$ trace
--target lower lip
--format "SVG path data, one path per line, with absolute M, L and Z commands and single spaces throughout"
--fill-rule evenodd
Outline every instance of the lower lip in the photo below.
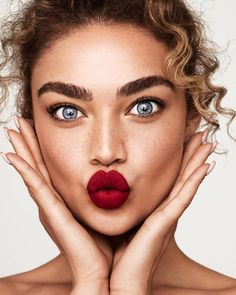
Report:
M 91 199 L 96 206 L 100 208 L 107 209 L 115 209 L 121 207 L 128 198 L 129 194 L 130 191 L 109 190 L 98 190 L 100 191 L 92 192 L 88 192 Z

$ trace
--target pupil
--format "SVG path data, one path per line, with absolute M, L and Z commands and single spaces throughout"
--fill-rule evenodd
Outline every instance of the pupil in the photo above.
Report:
M 63 116 L 68 119 L 75 118 L 76 116 L 76 110 L 70 107 L 65 107 L 63 110 Z
M 148 112 L 148 114 L 152 112 L 152 105 L 149 103 L 143 103 L 138 107 L 138 111 L 139 110 L 141 114 L 145 114 L 145 112 Z

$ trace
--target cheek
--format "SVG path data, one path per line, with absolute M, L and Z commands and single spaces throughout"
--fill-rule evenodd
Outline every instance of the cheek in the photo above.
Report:
M 181 164 L 184 144 L 184 133 L 185 129 L 183 124 L 174 124 L 174 122 L 170 124 L 163 124 L 161 128 L 157 128 L 151 132 L 149 136 L 144 137 L 134 149 L 132 155 L 134 165 L 133 169 L 139 175 L 137 181 L 138 185 L 137 185 L 140 195 L 148 195 L 149 197 L 144 199 L 148 202 L 143 204 L 143 208 L 148 208 L 156 206 L 167 196 L 173 186 L 178 175 Z
M 157 177 L 161 180 L 162 186 L 166 188 L 167 192 L 170 187 L 175 179 L 179 171 L 181 163 L 183 152 L 183 142 L 184 136 L 180 133 L 176 131 L 173 135 L 171 131 L 171 133 L 165 133 L 165 139 L 157 143 L 156 147 L 156 151 L 154 152 L 153 167 L 152 166 L 154 172 L 153 175 Z
M 48 129 L 46 134 L 44 130 L 39 128 L 37 133 L 38 135 L 40 146 L 44 160 L 50 175 L 51 179 L 53 183 L 58 189 L 65 183 L 67 188 L 69 186 L 76 180 L 76 173 L 77 177 L 83 169 L 84 165 L 81 161 L 81 155 L 84 148 L 84 142 L 79 140 L 79 136 L 77 140 L 73 139 L 73 143 L 69 136 L 67 136 L 66 132 L 52 130 Z
M 164 118 L 159 124 L 147 124 L 137 129 L 137 123 L 125 125 L 123 127 L 122 136 L 118 140 L 123 140 L 126 157 L 126 162 L 122 169 L 126 172 L 135 183 L 136 191 L 139 196 L 149 195 L 148 202 L 149 200 L 148 208 L 163 199 L 170 189 L 177 176 L 180 166 L 182 157 L 185 127 L 184 120 L 180 121 L 172 120 L 178 116 Z M 75 127 L 73 131 L 64 130 L 57 128 L 48 126 L 46 133 L 43 126 L 37 124 L 37 133 L 42 153 L 53 184 L 61 194 L 65 194 L 69 186 L 73 190 L 78 190 L 78 183 L 83 187 L 87 168 L 91 168 L 89 163 L 91 142 L 92 135 L 86 128 L 83 132 Z M 113 150 L 116 151 L 116 145 Z
M 139 129 L 127 128 L 132 131 L 127 131 L 125 137 L 125 147 L 127 156 L 126 160 L 127 166 L 136 171 L 140 171 L 142 168 L 142 174 L 155 175 L 168 170 L 172 167 L 178 167 L 180 162 L 183 150 L 184 132 L 184 128 L 178 127 L 174 123 L 170 124 L 162 124 L 161 128 Z M 66 132 L 52 130 L 48 129 L 46 134 L 44 128 L 38 128 L 37 132 L 42 153 L 47 167 L 52 177 L 56 175 L 65 179 L 69 174 L 68 181 L 73 181 L 73 171 L 79 171 L 83 167 L 85 168 L 88 163 L 89 156 L 88 152 L 90 144 L 89 143 L 88 133 L 86 132 L 82 134 L 80 133 L 77 139 L 73 136 L 69 137 Z M 79 139 L 83 137 L 83 141 Z

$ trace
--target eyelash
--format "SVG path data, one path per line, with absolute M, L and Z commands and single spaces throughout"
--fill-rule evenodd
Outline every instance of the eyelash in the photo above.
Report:
M 131 105 L 130 109 L 132 109 L 136 104 L 147 101 L 153 102 L 157 104 L 160 109 L 151 114 L 147 115 L 142 115 L 132 114 L 135 116 L 144 119 L 148 119 L 159 113 L 165 106 L 166 105 L 161 99 L 152 97 L 151 95 L 150 97 L 144 96 L 146 97 L 141 97 L 135 100 Z M 58 119 L 55 114 L 58 109 L 65 107 L 71 107 L 76 109 L 83 113 L 79 108 L 78 106 L 70 103 L 57 103 L 59 104 L 52 105 L 47 108 L 48 113 L 52 116 L 52 118 L 58 121 L 63 122 L 69 122 L 74 121 L 77 119 L 67 120 Z

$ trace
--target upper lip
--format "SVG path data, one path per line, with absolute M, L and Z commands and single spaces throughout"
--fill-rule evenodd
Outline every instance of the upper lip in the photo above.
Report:
M 87 186 L 87 190 L 90 192 L 95 192 L 102 189 L 107 188 L 115 189 L 116 190 L 125 191 L 130 190 L 129 186 L 124 176 L 120 173 L 115 170 L 112 170 L 107 173 L 102 170 L 100 170 L 93 174 L 89 181 Z

